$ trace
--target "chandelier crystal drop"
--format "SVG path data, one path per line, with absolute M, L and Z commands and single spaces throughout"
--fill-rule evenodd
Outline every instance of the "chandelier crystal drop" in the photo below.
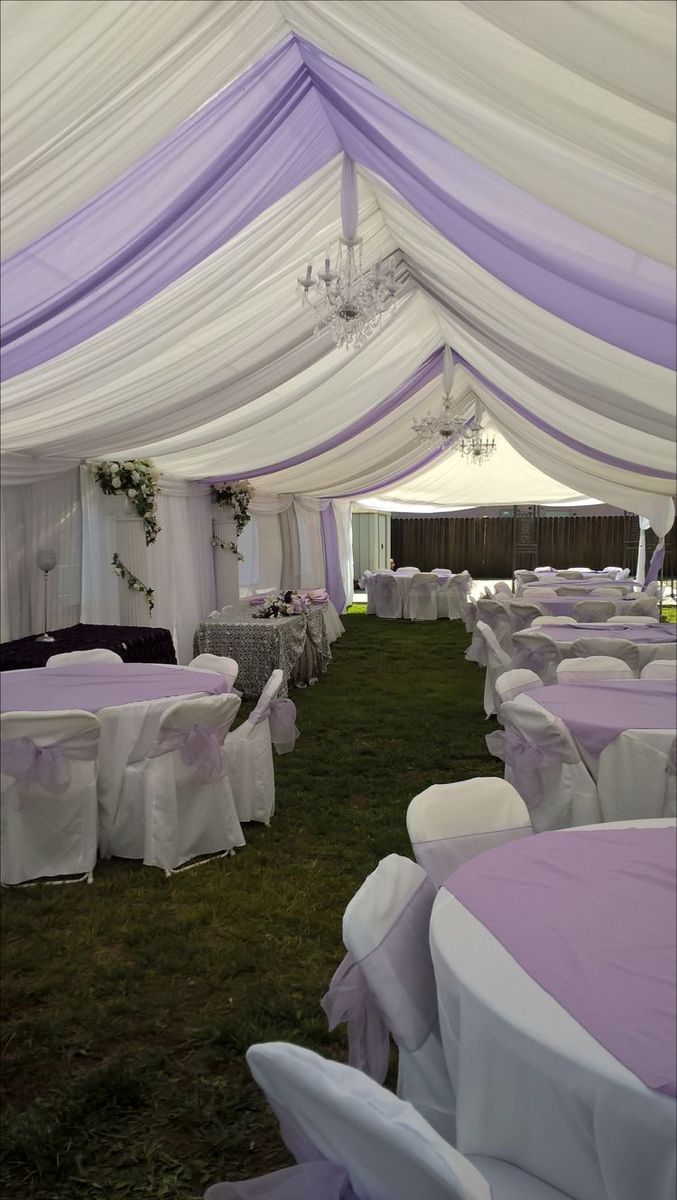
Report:
M 399 289 L 395 276 L 395 263 L 391 257 L 385 269 L 379 260 L 365 271 L 363 264 L 362 240 L 357 234 L 357 185 L 354 162 L 344 157 L 342 180 L 341 203 L 343 231 L 333 263 L 329 251 L 325 254 L 324 269 L 313 276 L 312 264 L 308 265 L 305 277 L 299 278 L 297 292 L 303 305 L 311 304 L 317 314 L 316 334 L 330 327 L 336 346 L 358 349 L 375 333 L 380 331 L 383 313 L 394 308 Z
M 438 416 L 433 416 L 430 410 L 421 418 L 413 421 L 413 429 L 421 443 L 429 443 L 441 447 L 445 447 L 458 440 L 464 433 L 466 421 L 453 415 L 454 403 L 451 398 L 454 366 L 450 348 L 445 346 L 443 358 L 443 401 L 442 408 Z

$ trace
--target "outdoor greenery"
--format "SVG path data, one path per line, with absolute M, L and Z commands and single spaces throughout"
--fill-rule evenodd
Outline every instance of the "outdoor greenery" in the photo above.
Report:
M 263 1173 L 289 1163 L 274 1120 L 245 1066 L 244 1053 L 254 1040 L 289 1039 L 331 1056 L 345 1057 L 344 1030 L 329 1036 L 319 1001 L 342 954 L 341 917 L 346 903 L 369 871 L 389 852 L 409 853 L 404 816 L 409 798 L 431 783 L 500 771 L 502 764 L 488 756 L 483 739 L 489 728 L 481 704 L 483 672 L 462 657 L 468 638 L 460 622 L 413 625 L 365 618 L 363 608 L 345 617 L 346 635 L 334 648 L 334 662 L 318 687 L 294 693 L 301 736 L 294 753 L 276 759 L 277 811 L 270 829 L 247 826 L 248 845 L 234 858 L 214 861 L 166 881 L 159 870 L 117 860 L 98 866 L 93 885 L 37 886 L 3 893 L 3 1197 L 25 1200 L 91 1200 L 96 1196 L 142 1200 L 199 1200 L 209 1182 Z

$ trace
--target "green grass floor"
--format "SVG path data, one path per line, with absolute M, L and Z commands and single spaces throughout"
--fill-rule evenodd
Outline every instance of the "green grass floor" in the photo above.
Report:
M 273 1120 L 246 1068 L 243 1055 L 252 1041 L 291 1040 L 330 1056 L 345 1057 L 344 1030 L 329 1036 L 319 1001 L 341 956 L 341 914 L 354 891 L 382 857 L 392 852 L 410 854 L 404 816 L 410 798 L 431 783 L 501 772 L 484 745 L 483 672 L 462 657 L 469 640 L 460 622 L 413 625 L 368 619 L 356 608 L 344 619 L 347 633 L 334 648 L 334 662 L 318 686 L 294 693 L 301 736 L 294 754 L 276 758 L 277 810 L 271 827 L 246 826 L 247 846 L 234 858 L 212 862 L 166 881 L 160 871 L 115 859 L 98 867 L 93 886 L 35 887 L 3 893 L 3 1198 L 60 1200 L 126 1197 L 142 1200 L 197 1200 L 210 1182 L 259 1174 L 290 1162 Z

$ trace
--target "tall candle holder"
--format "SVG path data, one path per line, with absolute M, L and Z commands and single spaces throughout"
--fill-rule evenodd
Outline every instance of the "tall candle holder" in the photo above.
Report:
M 37 554 L 37 563 L 38 569 L 42 571 L 44 575 L 44 610 L 43 633 L 35 639 L 38 642 L 43 642 L 50 643 L 55 641 L 54 637 L 49 634 L 47 630 L 48 573 L 53 570 L 56 564 L 56 555 L 54 551 L 46 550 L 39 550 Z

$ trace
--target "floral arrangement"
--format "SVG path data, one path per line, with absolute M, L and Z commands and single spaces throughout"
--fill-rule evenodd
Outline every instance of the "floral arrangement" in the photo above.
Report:
M 154 589 L 147 586 L 132 573 L 122 561 L 117 553 L 113 554 L 112 565 L 116 574 L 126 582 L 130 590 L 142 593 L 144 594 L 149 608 L 149 613 L 152 613 L 155 604 L 154 597 Z
M 152 461 L 143 459 L 125 460 L 97 461 L 89 469 L 105 495 L 125 496 L 129 502 L 143 521 L 146 545 L 154 543 L 160 531 L 157 515 L 158 473 Z
M 213 501 L 221 507 L 233 506 L 237 535 L 239 536 L 251 519 L 248 511 L 250 502 L 255 490 L 247 479 L 235 482 L 223 482 L 211 485 L 211 493 Z
M 215 534 L 211 539 L 211 546 L 217 549 L 227 550 L 236 555 L 237 559 L 241 562 L 245 561 L 245 556 L 240 552 L 236 541 L 225 542 L 217 536 Z
M 292 616 L 306 613 L 310 607 L 310 602 L 307 597 L 299 595 L 297 591 L 287 590 L 267 599 L 265 603 L 252 615 L 256 618 L 270 619 L 282 616 Z

